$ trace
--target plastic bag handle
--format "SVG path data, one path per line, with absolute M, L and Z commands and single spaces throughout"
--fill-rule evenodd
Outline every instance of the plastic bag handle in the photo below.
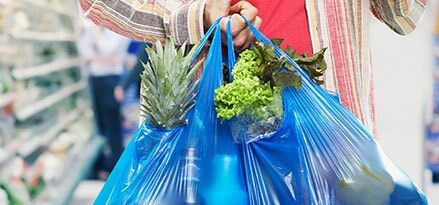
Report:
M 295 67 L 302 76 L 306 76 L 306 74 L 296 62 L 279 47 L 275 45 L 272 41 L 263 34 L 250 22 L 243 16 L 241 16 L 244 20 L 256 39 L 267 45 L 269 45 L 274 49 L 276 56 L 284 58 Z M 229 81 L 232 82 L 232 71 L 236 60 L 233 43 L 233 38 L 231 30 L 231 18 L 229 17 L 227 24 L 226 34 L 227 36 L 228 58 L 228 65 Z M 218 19 L 220 21 L 221 19 L 222 18 Z
M 269 39 L 263 34 L 250 22 L 243 16 L 241 16 L 244 20 L 249 28 L 252 32 L 256 39 L 262 42 L 267 45 L 270 45 L 274 50 L 277 56 L 285 58 L 290 63 L 295 67 L 302 76 L 307 76 L 306 74 L 295 61 L 280 48 L 277 46 Z M 232 82 L 232 73 L 236 58 L 233 43 L 233 38 L 231 30 L 231 17 L 229 17 L 226 28 L 227 43 L 228 53 L 228 65 L 229 81 Z M 200 43 L 193 57 L 191 65 L 193 65 L 209 39 L 212 35 L 213 31 L 219 27 L 223 17 L 219 17 L 212 25 L 208 30 L 200 41 Z
M 280 48 L 277 46 L 269 39 L 264 35 L 252 24 L 243 16 L 242 17 L 245 21 L 247 25 L 252 32 L 256 39 L 263 42 L 265 44 L 269 45 L 274 49 L 276 54 L 278 57 L 282 57 L 288 60 L 301 74 L 306 76 L 306 74 L 304 72 L 296 62 Z
M 228 56 L 228 72 L 229 82 L 232 82 L 233 78 L 232 77 L 232 71 L 235 64 L 235 60 L 236 60 L 234 48 L 233 42 L 233 38 L 231 28 L 231 18 L 230 16 L 227 23 L 226 34 L 227 38 Z
M 219 25 L 221 21 L 222 17 L 220 17 L 220 18 L 216 20 L 208 30 L 200 41 L 200 42 L 192 60 L 191 65 L 192 66 L 195 62 L 197 58 L 203 49 L 206 44 L 208 40 L 211 36 L 213 32 Z

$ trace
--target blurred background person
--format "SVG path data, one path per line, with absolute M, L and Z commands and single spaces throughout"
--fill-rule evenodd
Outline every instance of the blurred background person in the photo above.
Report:
M 104 160 L 99 160 L 98 165 L 98 170 L 102 170 L 98 176 L 104 179 L 113 168 L 123 151 L 123 143 L 121 123 L 120 102 L 114 97 L 114 90 L 117 85 L 124 70 L 124 66 L 126 59 L 127 50 L 130 43 L 130 39 L 117 34 L 104 28 L 94 26 L 90 25 L 86 25 L 82 31 L 80 48 L 88 69 L 93 102 L 96 123 L 98 132 L 107 139 L 109 150 L 103 157 Z
M 152 46 L 148 43 L 145 44 L 140 46 L 139 46 L 136 52 L 136 56 L 137 56 L 135 63 L 129 70 L 121 79 L 119 83 L 116 87 L 114 93 L 115 97 L 118 101 L 122 101 L 124 98 L 126 90 L 130 88 L 132 86 L 137 90 L 135 90 L 138 94 L 140 90 L 140 84 L 141 80 L 140 76 L 144 69 L 143 64 L 148 62 L 148 55 L 145 49 L 150 46 Z
M 124 74 L 121 78 L 118 84 L 114 90 L 114 95 L 117 100 L 121 103 L 121 110 L 123 118 L 122 126 L 122 130 L 124 143 L 126 145 L 129 141 L 138 128 L 139 122 L 140 92 L 140 76 L 143 71 L 143 63 L 148 63 L 148 55 L 145 48 L 151 45 L 149 44 L 141 43 L 136 41 L 132 41 L 128 50 L 129 56 L 131 56 L 127 58 L 126 68 L 127 68 Z

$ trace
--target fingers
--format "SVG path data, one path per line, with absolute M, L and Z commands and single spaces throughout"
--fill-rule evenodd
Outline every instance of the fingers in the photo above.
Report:
M 257 16 L 258 12 L 258 9 L 248 2 L 246 1 L 240 1 L 238 2 L 232 6 L 230 8 L 229 14 L 231 14 L 230 19 L 231 26 L 232 36 L 236 36 L 246 28 L 246 23 L 244 19 L 240 16 L 243 16 L 254 25 L 256 23 L 256 19 L 259 18 L 258 22 L 261 19 Z M 227 23 L 228 22 L 223 19 L 221 23 L 221 27 L 223 31 L 226 31 L 226 27 Z
M 251 32 L 249 28 L 246 28 L 243 32 L 236 37 L 235 37 L 233 41 L 234 43 L 235 48 L 238 52 L 243 50 L 249 47 L 250 45 L 254 40 L 255 39 Z
M 254 43 L 255 38 L 252 33 L 250 29 L 245 25 L 245 27 L 244 29 L 240 31 L 240 33 L 233 38 L 234 44 L 236 49 L 240 50 L 248 48 L 253 41 Z M 254 18 L 256 19 L 252 23 L 255 27 L 259 29 L 262 24 L 262 19 L 259 17 Z
M 224 32 L 228 31 L 227 30 L 227 24 L 230 19 L 231 32 L 233 37 L 237 36 L 237 35 L 247 27 L 246 23 L 242 17 L 238 14 L 234 14 L 227 18 L 223 18 L 221 21 L 221 30 Z
M 114 96 L 117 101 L 120 102 L 124 99 L 124 91 L 122 87 L 118 86 L 116 86 L 114 90 Z
M 220 0 L 206 0 L 204 10 L 203 17 L 204 25 L 206 29 L 210 27 L 219 17 L 223 17 L 228 15 L 229 13 L 231 0 L 224 0 L 218 1 Z
M 247 18 L 249 21 L 253 21 L 255 17 L 256 17 L 258 13 L 258 9 L 247 1 L 239 1 L 230 8 L 230 13 L 238 13 Z
M 254 22 L 251 23 L 258 29 L 261 27 L 262 23 L 262 18 L 261 18 L 258 16 L 256 17 Z
M 249 21 L 257 28 L 261 28 L 260 27 L 262 23 L 262 19 L 258 16 L 258 9 L 248 2 L 246 1 L 239 1 L 230 8 L 230 14 L 229 18 L 222 19 L 221 24 L 221 29 L 225 34 L 227 30 L 227 24 L 230 20 L 231 31 L 233 38 L 235 49 L 240 50 L 244 49 L 249 47 L 254 40 L 255 39 L 242 16 L 243 16 Z
M 239 51 L 240 51 L 249 47 L 255 41 L 255 37 L 254 36 L 249 28 L 247 28 L 248 32 L 250 36 L 249 38 L 244 41 L 245 43 L 245 44 L 237 48 L 235 48 Z M 255 20 L 255 22 L 253 24 L 258 30 L 262 24 L 262 19 L 259 17 L 258 16 Z M 235 42 L 234 41 L 235 45 L 240 45 L 237 43 L 243 43 L 241 42 Z M 236 38 L 239 38 L 239 34 L 238 37 Z
M 250 38 L 252 36 L 251 32 L 247 27 L 246 23 L 239 14 L 234 14 L 230 17 L 230 21 L 231 31 L 235 48 L 240 48 L 244 46 Z M 221 29 L 225 35 L 227 32 L 227 25 L 229 21 L 229 17 L 221 20 Z M 224 40 L 226 40 L 225 36 L 224 35 Z

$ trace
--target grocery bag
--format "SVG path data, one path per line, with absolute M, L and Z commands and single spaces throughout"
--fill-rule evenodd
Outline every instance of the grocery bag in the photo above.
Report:
M 287 55 L 246 20 L 249 27 L 258 41 L 271 46 L 277 55 L 287 59 L 289 63 L 295 67 L 302 78 L 302 85 L 298 90 L 288 86 L 282 92 L 283 118 L 274 131 L 258 135 L 252 135 L 247 132 L 248 128 L 244 118 L 237 117 L 231 120 L 221 121 L 217 118 L 214 100 L 215 92 L 224 82 L 220 19 L 206 32 L 198 48 L 196 57 L 211 38 L 209 50 L 198 87 L 195 106 L 188 115 L 188 124 L 169 130 L 154 127 L 146 121 L 141 125 L 126 149 L 97 198 L 94 204 L 204 204 L 208 205 L 225 204 L 288 204 L 369 205 L 389 204 L 393 205 L 412 204 L 427 204 L 425 197 L 408 176 L 401 171 L 382 151 L 370 132 L 344 107 L 334 97 L 312 81 L 304 71 Z M 236 59 L 233 47 L 229 22 L 227 28 L 227 57 L 229 82 L 233 73 L 232 69 Z

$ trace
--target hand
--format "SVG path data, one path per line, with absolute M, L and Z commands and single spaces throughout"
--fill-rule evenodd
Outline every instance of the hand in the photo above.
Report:
M 246 22 L 244 20 L 241 16 L 243 16 L 257 28 L 261 28 L 260 27 L 262 23 L 262 19 L 258 16 L 258 9 L 248 2 L 246 1 L 239 1 L 230 8 L 230 12 L 233 13 L 230 18 L 231 30 L 233 38 L 234 45 L 236 50 L 240 50 L 248 48 L 253 41 L 254 41 L 254 37 L 251 31 L 247 26 Z M 221 25 L 222 30 L 226 32 L 226 27 L 228 19 L 224 19 Z
M 250 44 L 254 41 L 254 37 L 245 22 L 241 15 L 245 17 L 249 21 L 257 28 L 261 27 L 262 20 L 258 15 L 257 17 L 258 12 L 257 8 L 253 6 L 253 5 L 246 1 L 240 1 L 232 6 L 230 6 L 231 1 L 229 0 L 222 1 L 214 0 L 207 0 L 205 7 L 204 16 L 205 21 L 204 24 L 206 29 L 211 26 L 215 20 L 221 17 L 230 16 L 221 20 L 221 28 L 223 32 L 226 32 L 227 24 L 230 18 L 231 29 L 234 43 L 235 49 L 240 50 L 248 48 Z M 226 38 L 222 40 L 225 42 Z
M 113 56 L 107 57 L 105 56 L 93 55 L 90 59 L 91 62 L 95 62 L 109 65 L 116 65 L 117 61 L 116 62 L 117 57 Z
M 124 91 L 122 87 L 120 86 L 116 86 L 114 90 L 114 96 L 117 101 L 120 102 L 124 99 Z
M 231 0 L 206 0 L 206 1 L 204 9 L 204 20 L 203 25 L 204 23 L 204 28 L 207 30 L 218 18 L 228 16 L 230 11 L 230 8 Z
M 119 61 L 117 60 L 121 59 L 116 56 L 110 56 L 108 57 L 104 57 L 103 61 L 105 62 L 102 62 L 112 66 L 115 66 Z

